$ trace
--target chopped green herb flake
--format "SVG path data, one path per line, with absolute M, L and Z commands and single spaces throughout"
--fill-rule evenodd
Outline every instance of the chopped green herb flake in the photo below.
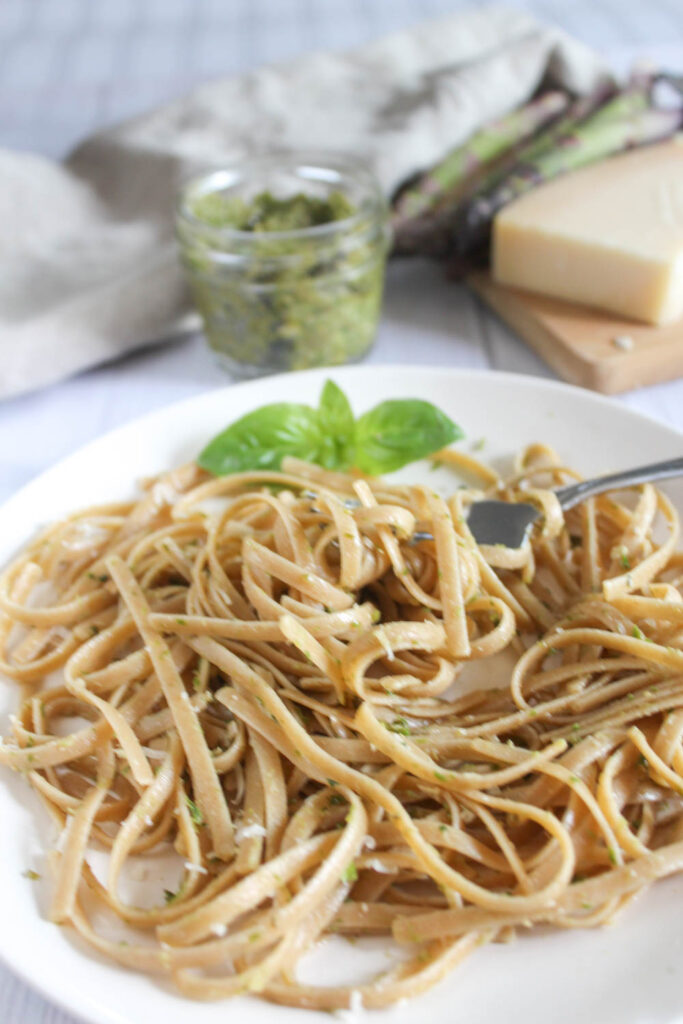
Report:
M 186 801 L 192 822 L 197 827 L 201 827 L 204 823 L 204 819 L 201 811 L 195 802 L 190 797 L 186 795 Z
M 351 862 L 345 869 L 342 875 L 342 881 L 349 883 L 355 882 L 358 878 L 358 874 L 356 866 L 354 862 Z
M 387 729 L 392 732 L 405 736 L 411 735 L 411 729 L 405 718 L 400 717 L 389 723 L 385 723 Z

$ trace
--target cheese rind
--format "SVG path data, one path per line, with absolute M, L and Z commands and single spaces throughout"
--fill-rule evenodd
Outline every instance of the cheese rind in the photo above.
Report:
M 502 210 L 495 218 L 492 248 L 492 276 L 499 283 L 598 308 L 654 324 L 668 323 L 683 317 L 683 143 L 678 139 L 629 152 L 571 173 L 534 189 Z

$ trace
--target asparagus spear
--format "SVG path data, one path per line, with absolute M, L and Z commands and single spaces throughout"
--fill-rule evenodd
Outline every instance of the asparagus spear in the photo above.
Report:
M 486 126 L 472 136 L 463 144 L 450 151 L 444 159 L 431 169 L 404 184 L 395 195 L 393 202 L 394 209 L 393 218 L 396 237 L 399 241 L 402 225 L 435 206 L 436 202 L 446 194 L 462 193 L 476 176 L 491 163 L 514 147 L 534 136 L 537 132 L 563 112 L 568 104 L 568 95 L 559 91 L 549 91 L 534 100 Z
M 478 192 L 482 192 L 493 187 L 504 180 L 511 171 L 521 165 L 530 164 L 543 154 L 550 151 L 557 145 L 562 145 L 562 140 L 575 132 L 584 121 L 598 112 L 606 109 L 617 96 L 611 86 L 602 85 L 593 91 L 577 98 L 571 103 L 564 115 L 530 141 L 520 150 L 512 155 L 513 159 L 502 168 L 494 170 L 493 174 L 482 185 Z M 633 97 L 632 104 L 643 110 L 647 105 L 647 95 L 644 90 Z M 614 108 L 614 116 L 619 116 L 619 111 Z
M 450 225 L 449 254 L 465 269 L 468 256 L 488 244 L 493 218 L 504 205 L 524 194 L 536 185 L 597 160 L 606 158 L 626 149 L 658 141 L 675 133 L 683 122 L 683 107 L 660 109 L 651 106 L 651 83 L 644 85 L 638 83 L 623 91 L 569 131 L 545 144 L 517 164 L 514 170 L 489 191 L 479 193 L 457 208 Z
M 527 163 L 537 158 L 539 154 L 555 145 L 558 139 L 575 130 L 577 124 L 604 103 L 613 93 L 612 87 L 602 86 L 592 92 L 576 99 L 566 108 L 565 114 L 539 130 L 537 134 L 519 146 L 512 146 L 496 160 L 479 166 L 477 173 L 434 196 L 433 207 L 417 216 L 395 223 L 394 254 L 407 255 L 420 255 L 436 258 L 444 258 L 450 247 L 452 222 L 459 203 L 479 194 L 485 194 L 501 181 L 521 162 Z

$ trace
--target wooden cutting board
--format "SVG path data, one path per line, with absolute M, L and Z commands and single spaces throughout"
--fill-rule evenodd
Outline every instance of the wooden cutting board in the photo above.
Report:
M 524 339 L 537 354 L 567 381 L 607 394 L 613 394 L 683 376 L 683 321 L 663 327 L 654 327 L 627 320 L 617 320 L 610 314 L 598 312 L 589 308 L 494 284 L 488 272 L 470 275 L 468 282 L 473 289 L 498 315 L 505 323 Z

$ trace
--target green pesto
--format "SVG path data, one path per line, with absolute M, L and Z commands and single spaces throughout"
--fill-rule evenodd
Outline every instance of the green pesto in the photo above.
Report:
M 354 217 L 358 212 L 343 193 L 336 190 L 323 199 L 301 193 L 282 199 L 264 191 L 249 201 L 212 192 L 194 200 L 192 214 L 212 231 L 183 235 L 183 259 L 196 306 L 202 316 L 209 345 L 229 362 L 253 372 L 271 372 L 341 364 L 362 358 L 373 341 L 381 305 L 387 244 L 384 232 L 371 230 L 370 221 Z M 321 233 L 314 229 L 337 222 L 339 229 Z M 224 229 L 242 232 L 242 237 L 230 233 Z M 231 259 L 221 260 L 221 253 L 228 253 Z
M 333 191 L 324 199 L 300 193 L 281 199 L 264 190 L 248 202 L 239 197 L 226 196 L 222 193 L 209 193 L 198 197 L 191 208 L 194 216 L 203 222 L 217 228 L 229 228 L 250 232 L 280 232 L 300 230 L 349 218 L 356 212 L 355 208 L 341 191 Z

